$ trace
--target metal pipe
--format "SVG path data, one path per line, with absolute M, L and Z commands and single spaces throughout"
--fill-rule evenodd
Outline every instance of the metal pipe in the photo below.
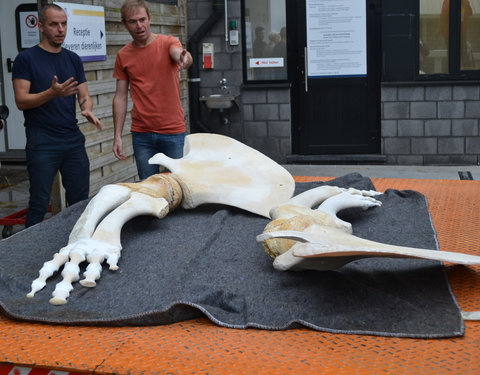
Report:
M 224 17 L 225 35 L 225 42 L 228 42 L 229 38 L 228 31 L 228 7 L 227 0 L 224 0 Z

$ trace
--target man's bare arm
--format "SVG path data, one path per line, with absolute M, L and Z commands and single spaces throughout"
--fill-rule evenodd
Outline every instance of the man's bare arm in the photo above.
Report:
M 38 93 L 29 93 L 31 85 L 30 81 L 18 78 L 13 80 L 13 85 L 15 96 L 16 105 L 21 110 L 26 110 L 36 108 L 44 104 L 55 97 L 64 97 L 74 95 L 78 93 L 78 82 L 71 77 L 62 83 L 58 83 L 58 79 L 55 75 L 52 80 L 52 84 L 50 88 Z
M 114 135 L 114 139 L 113 150 L 114 154 L 118 159 L 122 160 L 126 158 L 123 153 L 123 149 L 122 134 L 126 117 L 127 110 L 128 96 L 128 91 L 129 81 L 117 80 L 116 85 L 116 90 L 113 102 Z
M 80 105 L 81 113 L 88 121 L 96 126 L 98 130 L 102 130 L 103 126 L 99 119 L 92 113 L 93 107 L 93 102 L 89 94 L 88 87 L 86 81 L 78 86 L 78 100 Z

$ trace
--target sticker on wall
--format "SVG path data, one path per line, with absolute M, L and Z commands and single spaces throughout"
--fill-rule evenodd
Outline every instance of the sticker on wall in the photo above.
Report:
M 206 69 L 213 69 L 214 67 L 214 44 L 212 43 L 203 43 L 203 68 Z
M 280 67 L 284 67 L 284 58 L 280 57 L 276 58 L 250 58 L 249 61 L 249 68 L 265 68 Z
M 40 39 L 39 37 L 38 22 L 38 11 L 29 11 L 25 12 L 21 11 L 23 12 L 19 12 L 19 25 L 20 29 L 21 49 L 29 48 L 39 43 Z

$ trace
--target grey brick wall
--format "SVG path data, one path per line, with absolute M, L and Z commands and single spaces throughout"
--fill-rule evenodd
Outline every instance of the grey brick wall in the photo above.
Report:
M 261 88 L 249 88 L 243 87 L 241 91 L 242 118 L 243 122 L 244 134 L 243 142 L 260 151 L 278 162 L 282 163 L 286 161 L 286 156 L 291 153 L 291 133 L 290 110 L 290 94 L 289 89 Z
M 447 164 L 480 164 L 480 87 L 472 85 L 419 85 L 406 86 L 382 86 L 382 109 L 381 130 L 382 154 L 386 156 L 386 164 L 432 165 Z M 280 163 L 286 162 L 286 157 L 291 154 L 291 121 L 290 90 L 286 88 L 276 88 L 264 86 L 248 87 L 243 81 L 241 45 L 234 47 L 225 45 L 225 25 L 223 16 L 212 28 L 201 42 L 214 43 L 215 67 L 211 70 L 205 70 L 200 66 L 200 86 L 201 96 L 219 92 L 219 80 L 226 77 L 229 92 L 238 96 L 235 107 L 225 112 L 209 111 L 202 105 L 201 119 L 214 132 L 230 136 L 253 147 Z M 212 2 L 208 0 L 188 0 L 188 35 L 193 35 L 198 28 L 212 14 Z M 228 21 L 235 20 L 241 29 L 241 0 L 228 0 Z M 201 62 L 202 57 L 201 53 L 195 59 Z
M 250 88 L 243 84 L 242 59 L 241 45 L 234 47 L 225 44 L 225 30 L 224 17 L 222 17 L 207 34 L 201 43 L 214 43 L 214 69 L 205 71 L 200 64 L 200 95 L 208 95 L 221 92 L 219 82 L 221 78 L 226 78 L 229 93 L 238 95 L 236 101 L 237 105 L 233 108 L 222 113 L 216 110 L 208 111 L 202 104 L 201 113 L 202 120 L 214 132 L 232 137 L 260 151 L 276 161 L 282 163 L 286 161 L 286 156 L 291 153 L 290 92 L 288 88 L 283 89 L 264 87 Z M 212 2 L 203 0 L 188 0 L 188 14 L 189 36 L 193 35 L 200 26 L 212 13 Z M 237 20 L 237 26 L 241 29 L 241 0 L 228 0 L 228 21 Z M 201 63 L 201 45 L 199 45 L 200 56 L 193 56 Z M 226 124 L 224 118 L 228 119 Z
M 412 86 L 382 87 L 382 154 L 387 155 L 387 164 L 439 165 L 452 164 L 480 164 L 480 134 L 479 130 L 480 106 L 480 90 L 478 86 L 457 84 L 459 85 Z

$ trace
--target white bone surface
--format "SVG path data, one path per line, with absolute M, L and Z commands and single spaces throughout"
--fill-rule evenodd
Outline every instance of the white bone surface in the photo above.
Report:
M 89 263 L 80 284 L 87 287 L 94 287 L 101 274 L 102 264 L 105 260 L 113 271 L 117 269 L 122 247 L 120 241 L 121 229 L 126 222 L 135 216 L 148 214 L 161 218 L 174 209 L 183 201 L 184 208 L 192 208 L 204 203 L 222 203 L 238 207 L 267 217 L 271 208 L 292 197 L 295 185 L 292 176 L 282 167 L 259 152 L 228 137 L 209 134 L 187 135 L 185 145 L 185 157 L 181 159 L 169 159 L 161 153 L 152 158 L 175 173 L 169 174 L 158 174 L 138 183 L 122 183 L 104 186 L 89 203 L 75 225 L 69 237 L 69 243 L 56 254 L 51 261 L 45 262 L 39 273 L 39 277 L 32 282 L 31 291 L 27 296 L 32 297 L 46 285 L 46 280 L 64 265 L 62 273 L 63 279 L 56 287 L 50 302 L 57 305 L 66 303 L 72 289 L 72 283 L 79 280 L 79 265 L 85 261 Z
M 317 230 L 321 230 L 325 227 L 331 227 L 338 228 L 348 233 L 352 233 L 351 224 L 340 219 L 335 215 L 341 210 L 348 207 L 357 207 L 365 209 L 376 206 L 380 206 L 381 202 L 372 197 L 379 195 L 379 192 L 369 191 L 362 191 L 354 189 L 345 189 L 337 187 L 327 186 L 322 186 L 307 191 L 291 199 L 284 204 L 271 210 L 271 214 L 274 219 L 264 228 L 264 233 L 291 230 L 313 233 Z M 285 253 L 296 243 L 290 239 L 270 237 L 271 238 L 263 242 L 263 246 L 266 252 L 271 256 L 275 258 Z M 318 208 L 312 209 L 317 206 Z
M 127 188 L 119 185 L 107 185 L 102 187 L 96 196 L 92 198 L 80 217 L 77 221 L 69 236 L 69 243 L 72 243 L 82 238 L 90 238 L 94 231 L 100 219 L 107 213 L 127 200 L 130 196 L 131 191 Z
M 460 253 L 423 249 L 392 245 L 366 240 L 353 235 L 351 229 L 351 224 L 336 218 L 337 213 L 345 208 L 356 207 L 367 208 L 380 205 L 373 197 L 379 193 L 371 191 L 360 191 L 353 189 L 343 189 L 322 186 L 311 190 L 291 199 L 285 204 L 272 210 L 272 215 L 275 219 L 266 226 L 263 234 L 257 236 L 257 241 L 262 242 L 266 252 L 275 258 L 273 264 L 274 268 L 281 271 L 292 270 L 334 270 L 354 260 L 369 257 L 393 257 L 427 259 L 469 265 L 480 264 L 480 256 L 474 256 Z M 318 209 L 314 210 L 310 208 L 319 205 Z
M 310 269 L 329 270 L 358 259 L 370 257 L 390 257 L 426 259 L 468 265 L 480 264 L 480 256 L 476 256 L 459 253 L 391 245 L 363 239 L 333 227 L 321 227 L 312 233 L 289 231 L 280 231 L 261 234 L 257 238 L 260 242 L 272 238 L 282 238 L 305 242 L 297 243 L 286 252 L 290 255 L 280 256 L 275 259 L 275 268 L 283 270 L 292 269 Z M 302 264 L 302 258 L 310 260 Z M 315 267 L 317 258 L 318 262 L 320 268 Z
M 225 204 L 243 209 L 269 218 L 269 212 L 271 208 L 280 204 L 292 197 L 295 187 L 295 183 L 290 173 L 281 166 L 261 153 L 229 137 L 213 134 L 193 134 L 186 137 L 184 152 L 184 157 L 180 159 L 172 159 L 163 154 L 157 154 L 149 160 L 149 164 L 159 164 L 171 171 L 182 187 L 183 196 L 182 207 L 189 209 L 207 203 Z
M 262 242 L 266 251 L 274 258 L 274 267 L 279 270 L 298 269 L 334 269 L 360 257 L 371 256 L 402 256 L 452 261 L 457 263 L 470 264 L 480 263 L 480 258 L 459 254 L 392 246 L 361 239 L 352 235 L 351 224 L 341 220 L 336 216 L 337 212 L 347 207 L 360 207 L 364 209 L 382 205 L 375 198 L 379 192 L 324 186 L 313 189 L 292 198 L 295 186 L 293 178 L 285 169 L 261 153 L 235 140 L 224 136 L 211 134 L 194 134 L 186 137 L 184 157 L 180 159 L 172 159 L 162 154 L 155 155 L 148 162 L 162 165 L 170 170 L 172 174 L 158 174 L 138 183 L 122 183 L 104 186 L 89 203 L 72 230 L 68 244 L 43 265 L 27 296 L 31 297 L 45 286 L 47 279 L 64 266 L 62 273 L 63 279 L 56 287 L 50 302 L 57 305 L 66 303 L 75 281 L 79 280 L 79 265 L 86 261 L 88 265 L 80 284 L 87 287 L 94 287 L 101 274 L 103 261 L 107 261 L 112 271 L 117 269 L 122 248 L 120 238 L 122 226 L 133 217 L 147 214 L 162 218 L 181 203 L 184 208 L 193 208 L 201 204 L 212 203 L 231 205 L 273 219 L 257 239 Z
M 168 212 L 169 205 L 166 199 L 153 197 L 137 192 L 131 192 L 128 188 L 116 189 L 107 188 L 102 190 L 96 197 L 96 201 L 92 199 L 84 212 L 91 213 L 93 217 L 103 217 L 106 209 L 112 208 L 111 202 L 123 202 L 102 220 L 90 238 L 84 238 L 84 232 L 79 224 L 79 220 L 91 226 L 89 215 L 81 215 L 74 228 L 77 228 L 74 236 L 70 235 L 70 243 L 54 256 L 52 260 L 45 263 L 39 272 L 39 277 L 32 282 L 31 292 L 26 295 L 31 298 L 46 285 L 46 280 L 64 264 L 64 269 L 62 273 L 63 279 L 55 288 L 49 303 L 56 305 L 65 304 L 72 289 L 72 283 L 79 280 L 79 264 L 87 260 L 89 264 L 84 274 L 85 279 L 80 281 L 81 285 L 88 287 L 94 287 L 101 274 L 101 265 L 105 259 L 113 271 L 118 269 L 117 263 L 121 252 L 120 233 L 125 222 L 136 216 L 143 215 L 152 215 L 162 219 Z M 130 193 L 129 198 L 124 202 L 126 189 Z M 112 197 L 112 192 L 121 193 Z M 104 202 L 97 205 L 96 202 Z
M 121 248 L 120 235 L 123 225 L 132 218 L 141 215 L 150 215 L 162 218 L 168 214 L 168 202 L 163 198 L 155 198 L 142 193 L 133 192 L 128 200 L 123 203 L 103 219 L 96 229 L 92 237 L 94 239 L 110 243 Z

